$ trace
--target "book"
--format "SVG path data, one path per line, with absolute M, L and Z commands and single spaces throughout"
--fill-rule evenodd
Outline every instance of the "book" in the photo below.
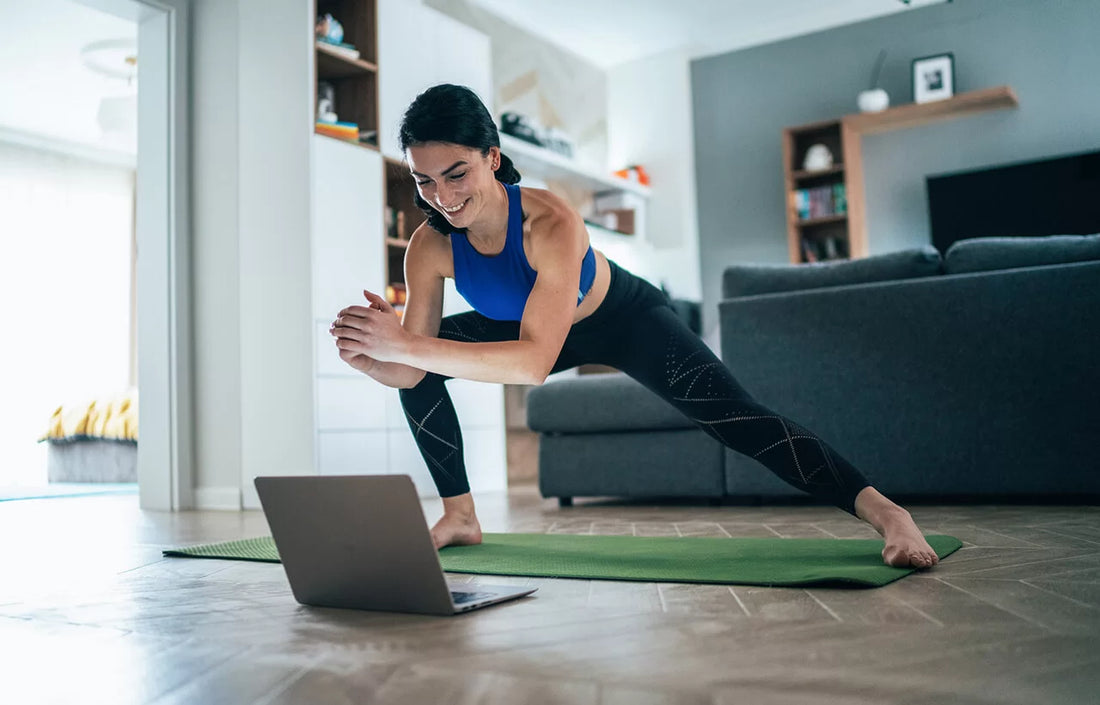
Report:
M 317 133 L 332 137 L 354 141 L 359 141 L 359 133 L 358 126 L 352 123 L 330 123 L 317 121 L 315 124 L 315 130 Z
M 810 216 L 809 194 L 806 189 L 796 189 L 792 195 L 793 207 L 799 220 L 807 220 Z
M 844 182 L 838 182 L 832 186 L 833 198 L 833 209 L 836 214 L 847 214 L 846 188 Z

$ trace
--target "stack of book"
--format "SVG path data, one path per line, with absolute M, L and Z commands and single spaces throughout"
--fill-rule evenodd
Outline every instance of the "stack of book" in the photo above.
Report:
M 317 133 L 332 137 L 358 142 L 360 138 L 360 132 L 357 124 L 348 122 L 336 122 L 332 123 L 328 122 L 317 121 L 315 127 Z
M 847 209 L 845 183 L 840 182 L 835 184 L 804 189 L 797 189 L 792 194 L 794 208 L 800 220 L 806 220 L 846 214 Z

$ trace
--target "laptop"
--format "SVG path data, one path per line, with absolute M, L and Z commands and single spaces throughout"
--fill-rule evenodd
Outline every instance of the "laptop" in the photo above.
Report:
M 451 589 L 446 580 L 414 485 L 409 475 L 331 476 L 255 477 L 256 489 L 295 599 L 304 605 L 440 615 L 454 615 L 531 594 L 537 589 L 479 585 L 463 590 Z

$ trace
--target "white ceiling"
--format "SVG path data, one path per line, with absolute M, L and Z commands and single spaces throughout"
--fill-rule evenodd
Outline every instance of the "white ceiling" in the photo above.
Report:
M 82 64 L 80 49 L 93 41 L 122 38 L 136 39 L 137 25 L 69 0 L 0 0 L 0 129 L 41 136 L 99 148 L 132 153 L 136 147 L 131 138 L 123 139 L 102 134 L 96 118 L 102 98 L 134 93 L 126 82 L 97 74 Z
M 913 0 L 908 7 L 898 0 L 469 0 L 473 3 L 604 68 L 654 54 L 678 49 L 695 58 L 816 31 L 946 0 Z M 0 0 L 0 130 L 30 133 L 98 147 L 134 152 L 136 145 L 121 143 L 102 134 L 95 119 L 102 98 L 127 93 L 126 84 L 91 72 L 80 60 L 80 49 L 91 42 L 125 37 L 136 38 L 136 24 L 91 8 L 73 0 Z
M 680 50 L 693 58 L 726 52 L 907 10 L 946 0 L 913 0 L 907 5 L 897 0 L 469 0 L 474 4 L 605 69 L 623 63 L 667 51 Z

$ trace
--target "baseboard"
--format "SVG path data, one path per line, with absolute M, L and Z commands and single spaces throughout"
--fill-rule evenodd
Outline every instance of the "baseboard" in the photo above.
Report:
M 240 511 L 242 507 L 241 492 L 239 487 L 197 487 L 194 492 L 196 510 L 213 510 Z

